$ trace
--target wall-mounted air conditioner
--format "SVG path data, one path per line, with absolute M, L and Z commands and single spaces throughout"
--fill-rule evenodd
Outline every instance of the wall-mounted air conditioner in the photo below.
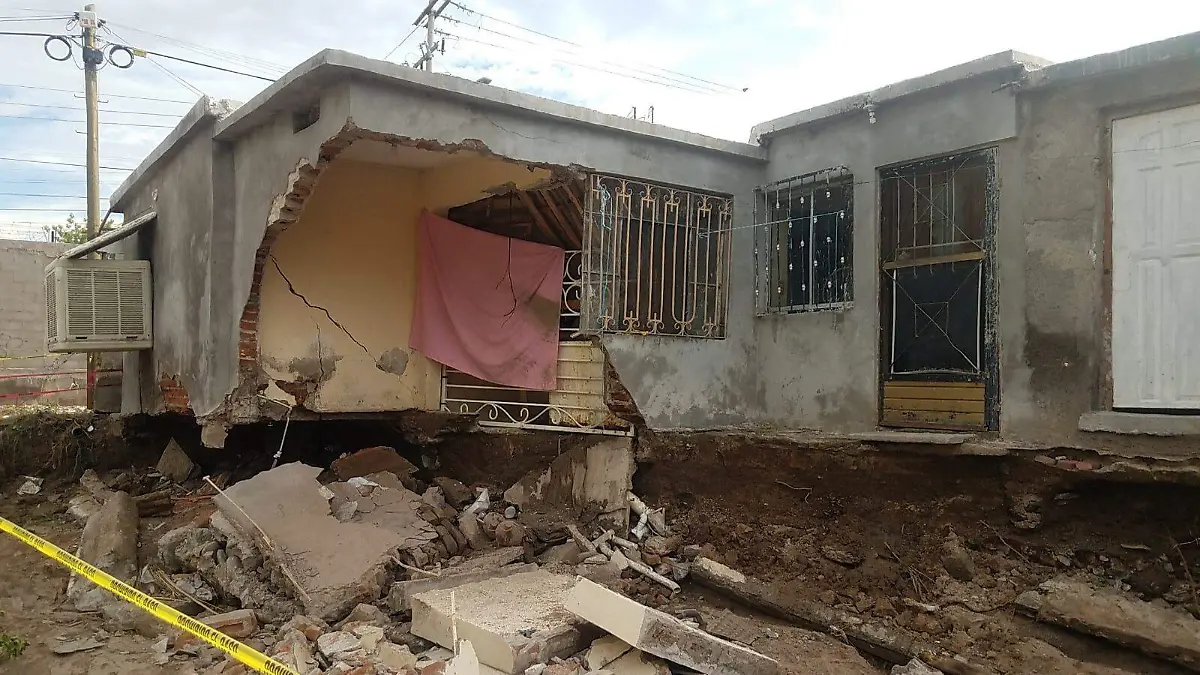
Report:
M 149 261 L 133 260 L 58 259 L 46 267 L 47 349 L 53 353 L 146 350 L 152 346 L 151 278 Z

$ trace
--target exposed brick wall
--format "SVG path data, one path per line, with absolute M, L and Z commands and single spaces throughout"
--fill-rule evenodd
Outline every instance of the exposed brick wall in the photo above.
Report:
M 164 408 L 167 412 L 190 413 L 190 400 L 186 390 L 177 379 L 162 374 L 158 384 Z

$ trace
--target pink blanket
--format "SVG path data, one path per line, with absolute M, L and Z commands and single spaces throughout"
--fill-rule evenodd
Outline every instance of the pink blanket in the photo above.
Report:
M 419 222 L 419 275 L 415 313 L 409 345 L 433 360 L 492 383 L 535 390 L 552 390 L 556 388 L 560 308 L 564 261 L 563 249 L 500 236 L 464 226 L 424 211 Z

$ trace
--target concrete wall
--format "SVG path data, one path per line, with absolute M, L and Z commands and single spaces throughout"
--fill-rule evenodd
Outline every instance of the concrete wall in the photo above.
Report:
M 1118 449 L 1130 442 L 1102 434 L 1085 434 L 1076 428 L 1082 412 L 1111 409 L 1111 287 L 1109 194 L 1111 159 L 1110 133 L 1113 119 L 1200 102 L 1200 71 L 1194 61 L 1154 64 L 1154 59 L 1120 58 L 1121 67 L 1098 72 L 1089 78 L 1056 79 L 1056 73 L 1077 67 L 1075 63 L 1051 68 L 1020 94 L 1020 148 L 1012 174 L 1019 180 L 1023 194 L 1013 206 L 1021 214 L 1009 266 L 1021 272 L 1005 280 L 1009 296 L 1020 299 L 1010 310 L 1010 330 L 1004 354 L 1005 372 L 1004 435 L 1025 442 Z
M 67 244 L 6 240 L 0 240 L 0 406 L 31 403 L 42 404 L 85 405 L 86 401 L 86 376 L 82 371 L 87 367 L 84 354 L 46 355 L 46 302 L 44 286 L 45 266 L 71 246 Z M 75 389 L 67 392 L 48 394 L 39 393 L 63 389 Z
M 290 112 L 280 110 L 234 140 L 219 132 L 218 139 L 236 143 L 234 151 L 236 209 L 230 225 L 235 237 L 229 274 L 232 284 L 232 300 L 221 311 L 230 331 L 236 335 L 240 314 L 254 287 L 256 252 L 273 217 L 279 210 L 278 199 L 289 193 L 297 168 L 321 164 L 322 146 L 339 135 L 351 120 L 354 128 L 421 142 L 427 147 L 483 149 L 512 160 L 547 166 L 572 166 L 736 195 L 734 227 L 750 225 L 752 190 L 764 177 L 762 160 L 748 147 L 742 156 L 650 136 L 639 136 L 581 123 L 579 119 L 541 115 L 510 107 L 473 105 L 458 98 L 346 79 L 320 93 L 321 119 L 302 131 L 293 132 Z M 735 230 L 729 338 L 720 340 L 607 336 L 604 340 L 612 361 L 651 427 L 657 428 L 716 428 L 759 420 L 764 397 L 754 356 L 752 238 L 747 228 Z M 233 378 L 208 377 L 190 394 L 197 412 L 215 409 L 236 386 Z M 219 359 L 234 360 L 237 356 L 236 338 L 213 346 Z
M 1011 88 L 1000 88 L 1012 78 L 1012 72 L 1000 72 L 878 105 L 874 125 L 865 111 L 860 110 L 780 133 L 769 138 L 770 163 L 767 169 L 767 182 L 840 166 L 850 169 L 854 180 L 854 305 L 847 310 L 767 316 L 751 320 L 758 326 L 758 362 L 772 365 L 761 369 L 766 421 L 776 426 L 834 431 L 863 431 L 877 428 L 880 351 L 879 325 L 880 237 L 877 169 L 966 149 L 999 146 L 1000 204 L 997 231 L 1012 229 L 1019 222 L 1008 191 L 1013 183 L 1005 178 L 1010 145 L 1017 132 L 1016 105 Z M 1011 270 L 1001 262 L 999 276 L 1002 293 Z M 1012 241 L 1000 244 L 999 259 L 1004 260 Z

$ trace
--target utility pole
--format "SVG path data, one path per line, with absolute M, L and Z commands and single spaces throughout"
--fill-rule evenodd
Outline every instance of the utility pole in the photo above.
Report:
M 99 137 L 98 102 L 98 68 L 103 62 L 103 53 L 96 48 L 96 33 L 99 23 L 94 4 L 86 4 L 78 18 L 82 32 L 86 119 L 86 165 L 87 237 L 89 241 L 99 235 L 100 226 Z M 97 362 L 96 354 L 90 351 L 87 355 L 86 404 L 88 409 L 94 409 Z
M 451 0 L 429 0 L 428 4 L 414 22 L 413 26 L 419 26 L 424 20 L 426 31 L 426 38 L 423 48 L 423 53 L 414 66 L 432 72 L 433 68 L 433 58 L 437 44 L 435 28 L 436 20 L 449 4 Z
M 99 235 L 100 227 L 99 144 L 98 95 L 98 69 L 103 61 L 103 53 L 96 49 L 96 30 L 99 23 L 94 4 L 87 4 L 80 15 L 79 22 L 82 30 L 86 117 L 87 171 L 86 197 L 87 201 L 87 234 L 89 241 Z

